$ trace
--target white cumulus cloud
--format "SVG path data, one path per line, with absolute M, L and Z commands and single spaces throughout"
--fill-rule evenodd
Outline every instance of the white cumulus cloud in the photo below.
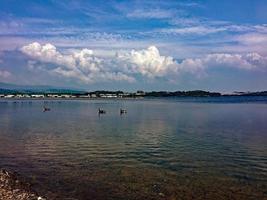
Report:
M 125 53 L 117 54 L 117 58 L 125 69 L 127 69 L 128 72 L 133 73 L 139 73 L 142 75 L 150 77 L 161 76 L 163 76 L 170 72 L 174 70 L 177 64 L 172 57 L 168 56 L 162 56 L 159 51 L 155 46 L 151 46 L 146 49 L 142 50 L 133 50 L 129 53 Z
M 21 48 L 21 51 L 32 59 L 34 59 L 43 63 L 48 63 L 53 64 L 57 66 L 52 69 L 47 69 L 49 73 L 54 74 L 68 78 L 73 78 L 85 83 L 89 83 L 105 81 L 113 81 L 111 80 L 120 81 L 127 81 L 131 82 L 135 79 L 124 74 L 121 72 L 117 72 L 111 71 L 104 65 L 104 60 L 99 58 L 95 57 L 92 50 L 88 49 L 83 49 L 79 51 L 72 52 L 68 54 L 63 54 L 58 51 L 54 45 L 48 44 L 42 45 L 36 42 L 34 42 Z

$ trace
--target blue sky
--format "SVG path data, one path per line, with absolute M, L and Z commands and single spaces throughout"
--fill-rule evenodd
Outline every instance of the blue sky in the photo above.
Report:
M 19 84 L 34 85 L 51 85 L 65 87 L 80 88 L 88 90 L 105 89 L 120 90 L 185 90 L 200 89 L 227 92 L 239 90 L 245 91 L 266 90 L 267 76 L 267 2 L 263 0 L 233 0 L 217 1 L 213 0 L 193 1 L 84 1 L 77 0 L 63 1 L 52 0 L 48 1 L 34 0 L 21 1 L 3 0 L 0 4 L 0 81 Z

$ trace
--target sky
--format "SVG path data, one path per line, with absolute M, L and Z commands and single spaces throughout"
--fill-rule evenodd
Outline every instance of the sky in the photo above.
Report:
M 13 83 L 23 85 L 46 85 L 91 90 L 122 90 L 126 91 L 145 90 L 167 90 L 171 91 L 182 90 L 194 90 L 198 89 L 223 92 L 267 90 L 267 0 L 229 0 L 219 1 L 211 0 L 141 1 L 115 1 L 51 0 L 29 0 L 25 1 L 13 0 L 0 0 L 0 82 Z

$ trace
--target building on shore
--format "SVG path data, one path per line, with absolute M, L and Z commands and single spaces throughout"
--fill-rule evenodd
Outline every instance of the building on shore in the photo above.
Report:
M 14 98 L 16 96 L 12 94 L 8 94 L 10 95 L 6 95 L 3 97 L 8 98 Z
M 42 94 L 32 94 L 31 97 L 34 98 L 44 98 L 46 96 Z

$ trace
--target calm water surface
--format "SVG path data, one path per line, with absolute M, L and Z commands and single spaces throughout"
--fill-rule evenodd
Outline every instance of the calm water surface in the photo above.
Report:
M 229 97 L 227 98 L 187 98 L 165 99 L 123 100 L 45 100 L 0 100 L 0 167 L 16 171 L 28 178 L 38 192 L 43 193 L 51 199 L 151 199 L 267 199 L 267 97 Z M 98 107 L 106 110 L 107 114 L 98 116 L 97 111 Z M 124 115 L 119 114 L 119 108 L 126 108 L 128 113 Z M 43 105 L 51 108 L 51 112 L 42 112 Z

